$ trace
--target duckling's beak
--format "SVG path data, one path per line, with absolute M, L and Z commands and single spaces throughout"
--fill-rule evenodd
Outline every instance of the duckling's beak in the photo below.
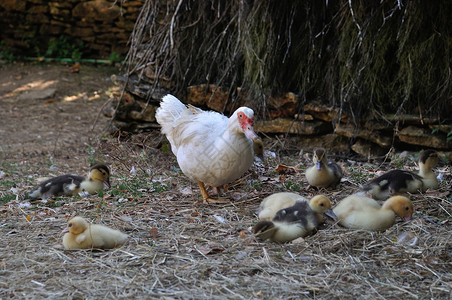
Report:
M 316 164 L 316 168 L 317 170 L 321 170 L 322 168 L 321 162 L 319 160 Z
M 68 227 L 65 227 L 62 231 L 61 233 L 65 233 L 69 232 L 69 231 Z
M 406 222 L 411 220 L 412 219 L 412 215 L 408 215 L 410 216 L 403 217 L 402 220 Z
M 108 177 L 104 182 L 107 186 L 109 188 L 111 188 L 111 185 Z
M 333 219 L 333 220 L 337 219 L 337 217 L 333 211 L 332 209 L 328 209 L 324 214 L 329 217 Z

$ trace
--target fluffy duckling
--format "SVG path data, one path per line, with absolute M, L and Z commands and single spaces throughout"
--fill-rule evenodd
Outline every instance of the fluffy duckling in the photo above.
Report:
M 325 148 L 315 148 L 313 158 L 314 165 L 306 170 L 305 174 L 309 185 L 316 187 L 325 188 L 332 186 L 333 187 L 337 185 L 340 181 L 343 175 L 342 169 L 339 165 L 332 161 L 327 161 Z
M 103 189 L 104 182 L 109 188 L 110 186 L 109 176 L 110 178 L 110 172 L 107 166 L 103 165 L 94 165 L 86 177 L 69 174 L 63 175 L 48 179 L 41 183 L 33 190 L 29 193 L 29 197 L 34 198 L 48 199 L 55 195 L 55 196 L 62 195 L 72 195 L 81 192 L 87 192 L 91 194 L 94 194 Z
M 339 221 L 342 226 L 353 229 L 360 229 L 374 231 L 381 231 L 390 228 L 395 222 L 396 215 L 407 221 L 411 219 L 413 212 L 413 206 L 410 200 L 403 196 L 394 196 L 385 201 L 381 207 L 376 200 L 367 197 L 355 194 L 341 200 L 333 210 Z
M 436 151 L 430 150 L 426 150 L 419 156 L 419 167 L 420 169 L 418 174 L 404 170 L 392 170 L 372 180 L 361 188 L 361 194 L 365 194 L 369 195 L 375 199 L 382 200 L 386 199 L 395 194 L 402 193 L 416 193 L 420 191 L 424 191 L 429 188 L 433 189 L 438 187 L 438 182 L 436 176 L 432 170 L 438 163 L 438 155 Z
M 68 250 L 83 249 L 111 249 L 122 245 L 128 240 L 128 235 L 121 232 L 102 225 L 88 223 L 84 218 L 78 216 L 73 218 L 67 223 L 67 227 L 63 231 L 64 234 L 63 241 L 64 248 Z
M 293 206 L 297 202 L 309 202 L 306 198 L 298 194 L 289 192 L 282 192 L 276 193 L 271 195 L 264 198 L 259 207 L 257 211 L 259 220 L 264 221 L 269 221 L 273 219 L 276 214 L 279 210 Z
M 254 155 L 261 159 L 262 161 L 264 158 L 264 146 L 263 142 L 261 138 L 255 138 L 257 139 L 253 140 L 253 145 Z
M 364 195 L 368 195 L 375 199 L 380 200 L 384 200 L 390 197 L 395 194 L 400 193 L 415 193 L 422 189 L 423 183 L 422 178 L 418 175 L 408 171 L 402 170 L 391 170 L 376 178 L 367 183 L 361 190 L 360 194 Z
M 439 160 L 438 153 L 433 150 L 426 150 L 422 152 L 419 158 L 419 170 L 418 175 L 422 177 L 423 186 L 422 189 L 424 191 L 428 189 L 437 189 L 439 185 L 438 180 L 436 175 L 432 169 L 437 166 Z
M 263 240 L 269 239 L 275 242 L 282 243 L 289 242 L 299 237 L 305 237 L 314 233 L 319 224 L 323 222 L 323 214 L 330 210 L 330 215 L 334 215 L 331 210 L 331 204 L 328 198 L 322 195 L 318 195 L 312 198 L 309 202 L 304 198 L 299 195 L 292 193 L 276 193 L 264 199 L 261 205 L 261 210 L 259 214 L 260 221 L 254 226 L 253 231 L 255 235 Z

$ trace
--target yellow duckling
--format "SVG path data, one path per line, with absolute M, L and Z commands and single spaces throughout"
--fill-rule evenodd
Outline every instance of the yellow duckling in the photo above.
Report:
M 419 170 L 418 175 L 422 177 L 423 186 L 422 189 L 424 191 L 428 189 L 437 189 L 439 185 L 438 180 L 436 175 L 432 169 L 437 166 L 439 160 L 438 153 L 433 150 L 426 150 L 422 152 L 419 158 Z
M 341 200 L 333 210 L 339 221 L 342 226 L 353 229 L 359 229 L 375 231 L 385 230 L 391 227 L 395 222 L 396 215 L 407 221 L 412 218 L 413 210 L 413 206 L 410 200 L 403 196 L 394 196 L 385 201 L 381 207 L 376 200 L 367 197 L 355 194 Z
M 84 218 L 78 216 L 73 218 L 67 223 L 67 227 L 63 231 L 64 234 L 63 241 L 64 248 L 68 250 L 83 249 L 111 249 L 122 245 L 128 240 L 128 235 L 121 232 L 102 225 L 88 223 Z
M 322 195 L 318 195 L 312 198 L 309 202 L 302 196 L 292 193 L 276 193 L 264 199 L 261 205 L 261 210 L 259 214 L 260 221 L 254 226 L 253 231 L 255 235 L 263 240 L 269 239 L 276 242 L 282 243 L 291 241 L 299 237 L 305 237 L 315 232 L 316 228 L 323 222 L 323 214 L 329 211 L 331 216 L 335 214 L 331 211 L 331 204 L 328 198 Z
M 372 180 L 361 188 L 361 194 L 365 194 L 379 200 L 383 200 L 400 193 L 417 193 L 420 191 L 424 191 L 429 188 L 433 189 L 438 187 L 438 182 L 436 176 L 432 170 L 438 163 L 438 153 L 432 150 L 426 150 L 419 156 L 419 167 L 420 169 L 418 174 L 404 170 L 392 170 Z
M 327 161 L 325 148 L 315 148 L 313 158 L 314 165 L 306 170 L 305 174 L 309 185 L 316 187 L 324 188 L 331 187 L 329 186 L 335 187 L 340 181 L 343 175 L 342 169 L 339 165 L 332 161 Z
M 110 172 L 107 166 L 103 165 L 96 165 L 91 168 L 87 177 L 69 174 L 63 175 L 48 179 L 41 183 L 33 190 L 29 193 L 29 197 L 34 198 L 48 199 L 55 195 L 55 196 L 62 195 L 72 195 L 81 192 L 86 192 L 92 194 L 94 194 L 103 189 L 104 182 L 109 188 L 110 186 L 109 176 L 110 178 Z

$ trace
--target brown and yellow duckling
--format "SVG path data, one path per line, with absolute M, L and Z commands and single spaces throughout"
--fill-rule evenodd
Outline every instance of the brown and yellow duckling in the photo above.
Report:
M 356 194 L 353 194 L 340 201 L 333 210 L 339 221 L 342 226 L 353 229 L 360 229 L 374 231 L 378 231 L 385 230 L 391 227 L 395 222 L 396 215 L 400 217 L 405 221 L 411 220 L 413 212 L 413 206 L 411 202 L 407 197 L 401 196 L 394 196 L 385 201 L 383 205 L 378 204 L 378 202 L 371 198 Z
M 259 217 L 260 221 L 254 226 L 253 231 L 256 236 L 263 240 L 268 239 L 275 242 L 282 243 L 289 242 L 300 237 L 305 237 L 314 233 L 316 229 L 324 220 L 323 214 L 329 211 L 331 216 L 335 214 L 331 211 L 331 204 L 328 198 L 322 195 L 318 195 L 314 197 L 309 201 L 302 196 L 292 193 L 276 193 L 264 199 L 260 207 Z
M 404 170 L 392 170 L 372 180 L 361 188 L 361 194 L 368 195 L 375 199 L 382 200 L 386 199 L 396 194 L 405 193 L 416 193 L 427 190 L 428 188 L 433 189 L 438 188 L 438 181 L 432 169 L 438 164 L 438 155 L 436 151 L 430 150 L 426 150 L 419 156 L 419 170 L 418 174 Z
M 423 187 L 423 191 L 430 189 L 437 189 L 439 185 L 437 175 L 433 172 L 433 168 L 437 166 L 439 159 L 438 153 L 433 150 L 426 150 L 421 153 L 419 160 L 419 170 L 418 175 L 422 177 Z
M 253 140 L 253 147 L 254 155 L 262 160 L 264 159 L 264 144 L 261 138 L 255 138 L 257 139 Z
M 41 183 L 33 190 L 29 193 L 29 197 L 34 198 L 48 199 L 53 196 L 64 195 L 71 195 L 83 192 L 94 194 L 103 189 L 104 183 L 110 188 L 110 172 L 107 166 L 103 165 L 95 165 L 90 170 L 87 177 L 70 174 L 63 175 L 51 178 Z
M 121 232 L 102 225 L 95 224 L 91 224 L 83 218 L 78 216 L 73 218 L 67 223 L 67 227 L 63 231 L 64 234 L 63 239 L 63 247 L 68 250 L 85 249 L 111 249 L 122 245 L 128 240 L 128 235 Z
M 324 188 L 331 187 L 335 187 L 340 181 L 343 176 L 343 170 L 339 165 L 332 161 L 327 161 L 325 148 L 315 148 L 313 158 L 314 165 L 306 170 L 305 174 L 309 185 L 316 187 Z

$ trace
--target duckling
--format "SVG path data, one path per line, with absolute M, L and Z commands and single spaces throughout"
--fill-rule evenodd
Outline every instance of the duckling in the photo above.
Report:
M 87 177 L 69 174 L 63 175 L 48 179 L 41 183 L 33 190 L 29 193 L 29 197 L 34 198 L 48 199 L 55 195 L 72 195 L 81 192 L 87 192 L 91 194 L 94 194 L 103 189 L 104 182 L 109 187 L 111 186 L 109 180 L 110 172 L 107 166 L 103 165 L 96 165 L 91 168 Z
M 324 188 L 331 187 L 329 186 L 335 187 L 340 181 L 343 175 L 342 169 L 339 165 L 332 161 L 327 161 L 326 156 L 326 152 L 324 148 L 315 148 L 313 158 L 314 165 L 306 170 L 305 174 L 309 185 L 316 187 Z
M 407 197 L 401 196 L 394 196 L 385 201 L 382 207 L 380 206 L 377 201 L 371 198 L 355 194 L 353 194 L 340 201 L 333 210 L 339 221 L 342 226 L 353 229 L 360 229 L 374 231 L 381 231 L 390 228 L 395 222 L 396 215 L 400 217 L 405 221 L 411 220 L 413 212 L 413 206 L 411 202 Z
M 253 145 L 254 155 L 261 159 L 262 161 L 264 158 L 264 146 L 263 142 L 261 138 L 255 138 L 257 139 L 253 140 Z
M 408 192 L 411 193 L 415 193 L 422 189 L 423 183 L 422 178 L 418 175 L 408 171 L 402 170 L 391 170 L 376 178 L 375 178 L 362 187 L 360 193 L 362 195 L 368 195 L 375 199 L 380 200 L 384 200 L 390 197 L 395 194 Z
M 436 175 L 432 170 L 433 168 L 437 166 L 439 160 L 438 153 L 433 150 L 424 150 L 418 159 L 419 165 L 419 170 L 418 175 L 422 177 L 423 186 L 422 189 L 424 191 L 428 189 L 437 189 L 439 185 Z
M 297 202 L 308 202 L 308 200 L 302 196 L 298 194 L 287 192 L 279 192 L 281 193 L 276 193 L 269 196 L 263 199 L 258 209 L 258 216 L 260 220 L 265 221 L 269 221 L 273 219 L 275 215 L 279 210 L 293 206 Z
M 83 249 L 111 249 L 122 245 L 128 240 L 128 235 L 121 232 L 102 225 L 88 223 L 84 218 L 78 216 L 73 218 L 67 223 L 67 227 L 62 232 L 66 234 L 63 237 L 63 242 L 64 248 L 68 250 Z
M 392 170 L 372 180 L 362 187 L 360 194 L 369 195 L 375 199 L 379 200 L 383 200 L 388 198 L 395 194 L 404 193 L 417 193 L 420 191 L 425 191 L 428 187 L 433 189 L 438 187 L 438 182 L 436 177 L 432 170 L 438 163 L 438 153 L 432 150 L 426 150 L 419 156 L 419 167 L 420 169 L 418 174 L 404 170 Z
M 289 242 L 299 237 L 305 237 L 314 233 L 319 224 L 323 222 L 323 214 L 330 210 L 330 215 L 334 215 L 331 209 L 331 204 L 328 198 L 322 195 L 318 195 L 312 198 L 309 202 L 304 198 L 296 194 L 290 193 L 277 193 L 266 198 L 261 205 L 262 209 L 259 215 L 261 221 L 256 224 L 253 229 L 254 234 L 263 240 L 269 239 L 276 242 L 281 243 Z

